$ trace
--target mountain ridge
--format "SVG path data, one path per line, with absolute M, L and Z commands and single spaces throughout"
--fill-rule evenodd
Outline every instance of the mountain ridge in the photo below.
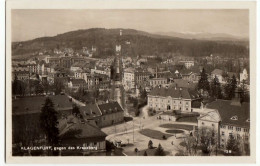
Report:
M 123 44 L 126 49 L 126 54 L 136 56 L 136 55 L 149 54 L 172 53 L 178 53 L 183 55 L 192 56 L 207 56 L 213 53 L 216 53 L 224 55 L 234 55 L 236 54 L 245 56 L 242 54 L 248 55 L 248 43 L 240 41 L 214 41 L 206 40 L 190 39 L 186 39 L 178 37 L 173 37 L 165 35 L 157 34 L 150 33 L 133 29 L 127 29 L 117 28 L 113 29 L 97 28 L 93 28 L 89 29 L 82 29 L 59 34 L 55 36 L 49 37 L 42 37 L 26 41 L 18 42 L 12 42 L 12 55 L 19 55 L 36 53 L 42 50 L 52 50 L 56 48 L 72 48 L 75 50 L 81 50 L 83 46 L 89 48 L 94 45 L 98 48 L 98 53 L 103 56 L 108 55 L 113 55 L 115 50 L 114 49 L 115 45 L 119 43 Z M 119 30 L 123 30 L 123 35 L 119 37 Z M 132 44 L 128 45 L 125 45 L 126 40 Z

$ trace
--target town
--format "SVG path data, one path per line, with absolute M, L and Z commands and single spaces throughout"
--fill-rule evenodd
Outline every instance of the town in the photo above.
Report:
M 110 56 L 100 57 L 101 52 L 95 41 L 77 49 L 59 46 L 51 50 L 43 48 L 28 56 L 12 56 L 12 150 L 13 156 L 100 156 L 245 156 L 250 155 L 250 84 L 249 57 L 238 58 L 209 52 L 204 56 L 187 56 L 180 53 L 155 54 L 140 54 L 136 56 L 129 55 L 132 41 L 125 39 L 123 29 L 117 29 L 117 43 L 108 47 L 114 50 Z M 58 151 L 42 149 L 33 150 L 20 148 L 44 146 L 60 147 Z M 18 43 L 15 47 L 23 47 L 23 43 Z M 72 150 L 61 147 L 76 147 Z

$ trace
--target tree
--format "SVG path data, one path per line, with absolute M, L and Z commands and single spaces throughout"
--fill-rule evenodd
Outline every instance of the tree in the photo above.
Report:
M 63 88 L 64 90 L 64 85 L 62 81 L 63 80 L 59 78 L 55 78 L 54 82 L 53 89 L 56 95 L 61 93 L 62 91 Z
M 57 127 L 58 123 L 58 121 L 57 114 L 58 114 L 54 108 L 54 105 L 51 99 L 50 98 L 46 98 L 45 102 L 42 108 L 41 107 L 40 122 L 40 126 L 45 135 L 47 140 L 47 144 L 51 146 L 57 145 L 58 144 L 59 136 L 59 131 Z
M 221 99 L 222 97 L 221 86 L 217 77 L 215 75 L 215 77 L 212 81 L 210 85 L 210 93 L 211 97 L 218 98 L 216 99 Z
M 27 84 L 25 82 L 18 80 L 16 76 L 15 77 L 15 78 L 12 84 L 12 93 L 13 95 L 17 95 L 24 96 L 26 92 Z
M 198 143 L 199 145 L 198 140 L 196 135 L 195 137 L 190 135 L 191 134 L 189 134 L 185 136 L 184 139 L 183 145 L 184 145 L 185 150 L 183 150 L 183 155 L 188 156 L 196 156 L 197 154 L 198 148 L 198 146 L 199 148 Z
M 203 69 L 201 73 L 201 77 L 198 84 L 198 90 L 209 91 L 210 89 L 210 87 L 207 74 L 204 68 Z
M 33 82 L 34 91 L 36 95 L 40 94 L 44 92 L 44 90 L 43 86 L 40 81 L 36 80 Z
M 218 144 L 217 139 L 217 133 L 214 129 L 214 128 L 205 127 L 201 127 L 200 129 L 199 127 L 198 134 L 200 135 L 198 135 L 200 146 L 201 144 L 202 151 L 210 156 L 213 151 L 217 149 Z
M 140 89 L 141 96 L 140 94 L 141 99 L 146 100 L 147 98 L 147 93 L 145 89 Z
M 162 148 L 161 144 L 159 144 L 154 154 L 156 156 L 165 156 L 166 155 L 163 148 Z
M 225 87 L 225 92 L 226 98 L 230 100 L 231 99 L 235 96 L 235 91 L 237 87 L 237 81 L 235 76 L 233 74 L 233 77 L 228 79 L 227 82 L 226 86 Z
M 80 114 L 80 110 L 78 106 L 75 104 L 73 104 L 72 114 L 76 113 L 74 114 L 79 115 Z
M 240 144 L 239 146 L 239 141 L 235 139 L 233 135 L 230 135 L 228 140 L 227 143 L 226 149 L 229 151 L 231 151 L 231 155 L 236 156 L 237 156 L 241 155 L 240 148 L 239 150 Z
M 151 149 L 153 148 L 153 144 L 152 140 L 149 140 L 148 144 L 148 148 Z
M 146 151 L 145 151 L 143 156 L 148 156 Z

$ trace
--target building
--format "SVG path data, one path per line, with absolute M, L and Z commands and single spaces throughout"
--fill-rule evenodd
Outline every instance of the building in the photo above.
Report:
M 32 96 L 34 97 L 29 97 L 17 98 L 12 100 L 12 113 L 13 115 L 17 115 L 33 113 L 39 113 L 41 112 L 41 108 L 45 101 L 46 97 L 47 96 Z M 65 95 L 50 95 L 49 98 L 53 101 L 55 110 L 58 112 L 64 112 L 62 113 L 68 112 L 70 113 L 72 109 L 72 103 L 70 99 L 70 98 Z
M 198 118 L 198 126 L 201 127 L 205 126 L 210 128 L 214 127 L 215 131 L 217 131 L 219 144 L 222 149 L 226 148 L 229 137 L 232 136 L 240 142 L 240 147 L 242 151 L 242 152 L 246 153 L 246 151 L 248 151 L 250 143 L 249 141 L 250 137 L 250 110 L 249 103 L 240 103 L 240 101 L 235 99 L 231 100 L 218 100 L 208 104 L 206 109 L 210 109 L 213 111 L 210 111 L 206 114 Z
M 148 95 L 148 104 L 149 108 L 155 109 L 157 111 L 167 111 L 178 110 L 182 112 L 192 112 L 191 106 L 193 101 L 199 100 L 200 96 L 194 91 L 192 91 L 186 88 L 181 88 L 172 86 L 168 87 L 164 87 L 158 86 L 151 90 L 151 91 Z
M 29 80 L 30 76 L 30 73 L 27 71 L 16 71 L 12 73 L 12 80 L 15 80 L 15 77 L 17 80 L 26 81 L 24 80 Z
M 103 132 L 96 126 L 90 123 L 87 123 L 83 121 L 80 121 L 79 118 L 75 117 L 71 115 L 66 118 L 62 119 L 66 122 L 66 127 L 61 131 L 60 136 L 61 142 L 61 146 L 70 147 L 68 146 L 72 147 L 73 146 L 83 148 L 81 149 L 75 149 L 74 151 L 68 150 L 61 151 L 61 155 L 64 155 L 75 154 L 75 152 L 79 152 L 83 154 L 89 154 L 92 152 L 99 152 L 106 151 L 106 141 L 105 139 L 107 135 Z
M 68 83 L 68 87 L 73 90 L 75 91 L 79 89 L 80 87 L 84 89 L 84 88 L 88 88 L 85 86 L 87 86 L 86 81 L 83 79 L 71 79 Z
M 85 121 L 87 121 L 94 120 L 97 126 L 102 127 L 109 126 L 120 123 L 124 121 L 124 111 L 122 107 L 120 106 L 118 102 L 108 102 L 110 103 L 98 104 L 90 104 L 80 108 L 81 113 Z
M 151 78 L 149 81 L 151 87 L 153 87 L 153 88 L 161 85 L 162 86 L 166 85 L 167 84 L 168 84 L 167 78 Z
M 245 68 L 241 74 L 240 72 L 240 82 L 243 82 L 243 80 L 246 81 L 248 80 L 248 73 L 246 69 Z
M 126 69 L 125 69 L 123 73 L 124 73 L 123 78 L 123 85 L 126 90 L 131 90 L 135 88 L 135 69 L 131 67 Z
M 179 63 L 184 64 L 187 69 L 192 68 L 190 67 L 194 66 L 194 61 L 190 61 L 186 60 L 187 61 L 179 61 Z

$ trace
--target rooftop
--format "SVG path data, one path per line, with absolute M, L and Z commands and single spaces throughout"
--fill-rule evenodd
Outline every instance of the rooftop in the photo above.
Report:
M 219 100 L 212 102 L 207 105 L 207 108 L 216 109 L 217 109 L 221 117 L 223 125 L 224 124 L 229 124 L 237 126 L 246 127 L 250 127 L 250 120 L 249 122 L 246 120 L 250 119 L 250 104 L 245 102 L 240 105 L 234 105 L 232 100 Z M 233 120 L 230 118 L 237 116 L 237 120 Z
M 183 88 L 171 86 L 167 88 L 168 87 L 160 87 L 158 86 L 151 90 L 152 91 L 148 94 L 151 96 L 158 96 L 167 97 L 169 96 L 173 98 L 178 98 L 189 99 L 193 100 L 194 99 L 198 99 L 200 96 L 194 91 L 190 90 L 186 88 Z
M 12 102 L 12 114 L 15 115 L 33 113 L 37 113 L 41 111 L 41 109 L 45 102 L 46 96 L 35 96 L 31 97 L 26 97 L 14 99 Z M 49 98 L 53 101 L 56 111 L 70 109 L 72 109 L 72 103 L 66 95 L 57 95 L 55 96 L 49 96 Z

